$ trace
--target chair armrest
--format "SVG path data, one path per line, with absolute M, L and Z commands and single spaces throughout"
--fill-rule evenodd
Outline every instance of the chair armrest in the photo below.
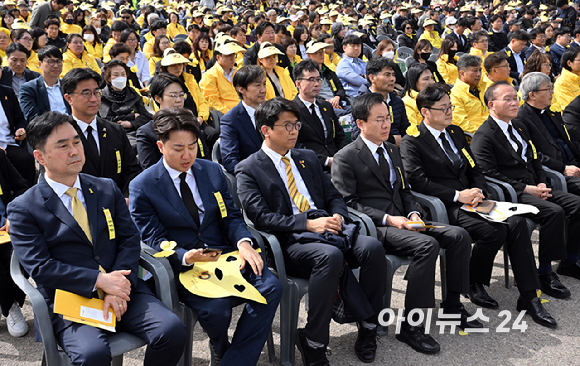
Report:
M 502 202 L 505 201 L 505 196 L 503 191 L 500 186 L 496 184 L 491 182 L 487 182 L 488 187 L 488 191 L 490 195 L 489 199 Z
M 502 189 L 504 193 L 507 193 L 504 198 L 505 200 L 513 203 L 517 203 L 518 201 L 517 195 L 515 190 L 511 184 L 502 181 L 491 177 L 485 176 L 486 181 L 489 183 L 493 183 L 500 187 Z
M 253 236 L 257 238 L 258 243 L 263 252 L 265 253 L 265 243 L 261 240 L 258 239 L 258 237 L 264 238 L 268 243 L 270 247 L 274 260 L 278 277 L 283 286 L 286 287 L 288 282 L 284 259 L 280 243 L 276 236 L 272 234 L 255 229 L 254 225 L 250 220 L 246 218 L 246 224 L 248 229 Z
M 55 335 L 50 316 L 48 307 L 44 298 L 40 292 L 31 284 L 23 273 L 19 262 L 14 252 L 12 256 L 10 267 L 11 276 L 16 284 L 29 298 L 33 306 L 36 322 L 40 331 L 47 360 L 49 364 L 61 358 L 59 354 Z
M 167 258 L 157 258 L 152 256 L 158 252 L 141 241 L 140 264 L 141 266 L 152 274 L 155 284 L 156 293 L 159 299 L 170 309 L 177 310 L 179 303 L 179 299 L 175 283 L 175 279 L 172 268 Z
M 545 166 L 542 166 L 547 178 L 551 180 L 552 180 L 552 184 L 554 189 L 560 190 L 564 192 L 567 192 L 567 185 L 566 180 L 563 174 L 560 173 Z
M 436 197 L 423 194 L 417 192 L 411 191 L 416 201 L 421 205 L 427 208 L 430 212 L 432 220 L 438 222 L 448 224 L 449 222 L 446 207 L 440 199 Z
M 369 216 L 350 207 L 348 207 L 349 216 L 354 220 L 364 225 L 366 232 L 361 234 L 367 235 L 376 238 L 378 237 L 376 227 L 372 220 Z

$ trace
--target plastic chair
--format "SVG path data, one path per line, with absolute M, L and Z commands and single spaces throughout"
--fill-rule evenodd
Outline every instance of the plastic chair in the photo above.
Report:
M 220 120 L 222 116 L 222 113 L 217 110 L 210 108 L 210 113 L 213 119 L 213 123 L 212 125 L 216 130 L 220 131 Z
M 216 163 L 220 164 L 225 175 L 228 183 L 228 187 L 232 196 L 235 204 L 241 211 L 242 207 L 241 202 L 237 194 L 237 181 L 236 176 L 228 172 L 222 164 L 221 152 L 220 147 L 220 138 L 215 143 L 213 147 L 212 154 L 212 161 Z
M 410 57 L 406 58 L 404 62 L 405 62 L 405 66 L 407 70 L 408 70 L 411 65 L 417 62 L 413 57 Z
M 188 37 L 188 35 L 186 34 L 179 34 L 174 37 L 173 42 L 175 43 L 179 41 L 183 41 L 187 39 Z
M 397 49 L 398 55 L 399 57 L 397 61 L 400 62 L 402 62 L 408 58 L 413 56 L 414 50 L 408 47 L 400 47 Z
M 386 39 L 391 40 L 391 38 L 385 35 L 381 35 L 377 36 L 377 41 L 380 42 L 381 42 L 381 41 Z
M 566 179 L 565 179 L 564 175 L 560 173 L 545 166 L 542 166 L 547 178 L 550 180 L 550 183 L 553 188 L 567 193 L 568 192 Z
M 42 338 L 43 346 L 42 366 L 67 366 L 72 363 L 66 353 L 58 347 L 47 305 L 44 298 L 38 290 L 28 280 L 25 276 L 16 255 L 13 253 L 10 267 L 11 275 L 15 282 L 29 298 L 33 306 L 36 322 Z M 118 332 L 114 334 L 110 334 L 108 338 L 112 356 L 113 355 L 112 366 L 120 366 L 123 364 L 123 354 L 144 346 L 147 343 L 140 338 L 128 333 L 122 332 Z M 163 271 L 161 267 L 153 262 L 141 254 L 140 265 L 152 274 L 156 280 L 156 288 L 158 297 L 171 309 L 171 300 L 166 289 L 157 286 L 157 275 L 163 276 Z

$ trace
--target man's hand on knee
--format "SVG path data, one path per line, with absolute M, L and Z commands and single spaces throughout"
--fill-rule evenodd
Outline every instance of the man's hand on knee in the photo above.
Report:
M 116 296 L 121 298 L 126 301 L 130 301 L 131 282 L 124 276 L 128 276 L 131 272 L 131 270 L 120 270 L 107 273 L 100 273 L 97 279 L 96 287 L 101 289 L 107 294 Z

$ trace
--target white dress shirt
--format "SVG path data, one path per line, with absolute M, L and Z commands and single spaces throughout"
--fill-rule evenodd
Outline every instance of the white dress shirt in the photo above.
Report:
M 224 70 L 224 77 L 231 83 L 233 83 L 233 74 L 236 69 L 234 66 L 230 71 L 229 73 Z
M 318 104 L 314 103 L 315 107 L 315 110 L 318 117 L 318 119 L 322 125 L 324 133 L 325 139 L 327 138 L 328 134 L 327 127 L 325 123 Z M 311 109 L 310 107 L 313 103 L 306 101 L 299 96 L 299 99 L 303 102 L 309 113 L 311 113 Z M 331 157 L 327 157 L 326 162 L 325 160 L 324 166 L 328 166 L 329 161 Z
M 68 112 L 64 100 L 60 87 L 60 78 L 56 84 L 51 87 L 44 81 L 45 86 L 47 91 L 48 98 L 51 111 L 55 111 L 64 114 L 68 114 Z
M 80 178 L 77 176 L 76 180 L 73 187 L 66 186 L 66 185 L 55 181 L 49 178 L 45 172 L 44 177 L 48 185 L 52 188 L 55 193 L 59 198 L 69 213 L 73 216 L 72 205 L 72 197 L 71 197 L 65 193 L 69 188 L 78 188 L 77 193 L 77 197 L 85 207 L 86 211 L 86 205 L 80 182 Z
M 82 132 L 86 139 L 87 138 L 88 138 L 87 128 L 90 124 L 92 128 L 92 134 L 96 143 L 97 149 L 100 156 L 100 146 L 99 137 L 97 129 L 98 129 L 97 124 L 97 120 L 96 115 L 93 121 L 89 124 L 76 118 L 74 115 L 73 117 L 81 129 Z
M 314 202 L 302 178 L 300 173 L 291 156 L 291 149 L 284 156 L 289 159 L 296 186 L 299 193 L 303 195 L 308 202 L 311 209 L 316 209 Z M 261 148 L 272 161 L 283 182 L 290 197 L 287 177 L 286 166 L 282 159 L 283 156 L 272 150 L 263 142 Z M 301 212 L 292 199 L 290 199 L 294 216 Z
M 248 105 L 242 100 L 242 104 L 244 107 L 250 118 L 252 123 L 254 126 L 254 128 L 256 128 L 255 115 L 255 109 L 252 107 Z
M 493 116 L 491 116 L 501 129 L 513 149 L 517 152 L 517 144 L 511 138 L 508 132 L 508 127 L 510 123 L 502 121 L 498 119 Z M 516 138 L 517 138 L 522 145 L 523 149 L 522 150 L 522 159 L 527 163 L 527 158 L 526 154 L 527 150 L 527 144 L 526 142 L 512 125 L 512 129 Z
M 146 57 L 144 53 L 136 49 L 135 54 L 135 60 L 129 59 L 127 66 L 130 68 L 135 65 L 136 65 L 138 69 L 137 73 L 136 73 L 143 86 L 145 86 L 151 78 L 150 73 L 149 62 Z
M 18 146 L 14 138 L 14 136 L 10 128 L 9 122 L 3 107 L 0 103 L 0 147 L 6 149 L 7 146 Z
M 524 68 L 524 64 L 521 57 L 521 52 L 519 53 L 517 53 L 510 48 L 510 49 L 514 55 L 514 58 L 516 62 L 517 66 L 517 70 L 518 74 L 522 75 Z

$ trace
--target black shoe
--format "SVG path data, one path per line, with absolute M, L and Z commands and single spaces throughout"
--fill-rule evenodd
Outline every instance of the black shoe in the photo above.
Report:
M 436 353 L 440 351 L 440 346 L 435 339 L 430 336 L 429 334 L 425 334 L 425 330 L 423 325 L 417 326 L 410 326 L 405 320 L 401 325 L 401 329 L 399 334 L 396 334 L 396 339 L 409 345 L 414 349 L 419 352 L 427 354 L 431 354 Z
M 472 283 L 469 287 L 469 297 L 472 303 L 479 306 L 486 308 L 493 309 L 497 309 L 499 306 L 496 300 L 490 297 L 486 291 L 483 284 L 476 283 Z
M 218 355 L 216 350 L 210 339 L 209 343 L 210 353 L 210 366 L 219 366 L 221 362 L 221 357 Z
M 557 298 L 567 298 L 571 296 L 570 292 L 560 281 L 558 276 L 555 272 L 551 272 L 548 274 L 543 274 L 539 275 L 540 284 L 540 288 L 542 292 L 550 296 Z
M 313 348 L 308 345 L 307 339 L 303 329 L 298 329 L 297 331 L 296 344 L 301 354 L 304 366 L 331 366 L 326 356 L 326 347 Z
M 526 310 L 535 322 L 543 326 L 553 328 L 557 328 L 557 323 L 555 319 L 546 311 L 541 302 L 541 299 L 537 297 L 534 298 L 529 302 L 524 301 L 520 296 L 517 301 L 517 310 L 519 311 Z
M 472 316 L 466 309 L 463 304 L 461 304 L 454 306 L 446 306 L 445 301 L 441 305 L 444 314 L 461 314 L 461 322 L 459 326 L 463 331 L 467 328 L 483 328 L 483 324 L 482 324 L 476 319 L 469 321 L 466 319 Z
M 358 335 L 355 344 L 355 353 L 359 359 L 361 361 L 365 363 L 371 363 L 375 360 L 377 345 L 377 335 L 378 325 L 373 330 L 365 329 L 362 325 L 357 323 L 358 329 Z
M 567 264 L 563 262 L 560 263 L 557 269 L 557 273 L 561 275 L 566 276 L 573 277 L 580 280 L 580 261 L 578 261 L 572 264 Z

